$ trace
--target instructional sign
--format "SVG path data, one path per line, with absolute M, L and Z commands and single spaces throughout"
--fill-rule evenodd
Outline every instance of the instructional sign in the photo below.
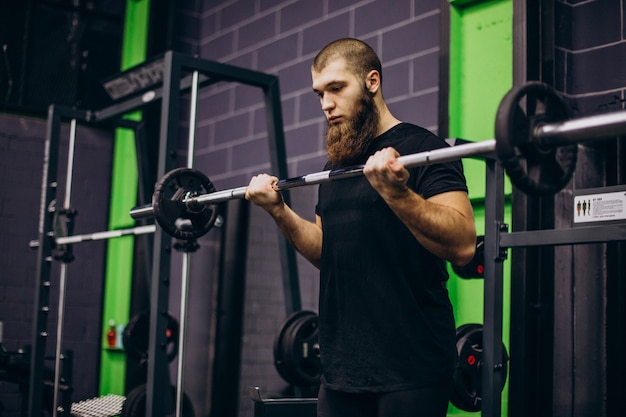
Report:
M 574 224 L 580 224 L 596 222 L 619 221 L 626 220 L 626 190 L 611 192 L 606 192 L 591 194 L 580 194 L 574 196 Z

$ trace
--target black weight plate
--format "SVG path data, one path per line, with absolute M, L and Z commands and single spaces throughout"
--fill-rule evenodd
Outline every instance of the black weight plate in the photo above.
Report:
M 297 325 L 293 327 L 292 332 L 294 352 L 295 365 L 293 369 L 296 381 L 301 381 L 301 385 L 306 386 L 317 384 L 321 375 L 321 367 L 319 355 L 318 330 L 318 318 L 316 315 L 299 320 Z
M 311 312 L 303 312 L 290 320 L 283 333 L 283 337 L 278 342 L 277 369 L 282 372 L 281 376 L 288 382 L 297 386 L 309 386 L 317 384 L 321 373 L 320 369 L 318 340 L 317 315 Z
M 145 415 L 146 385 L 142 384 L 132 389 L 127 395 L 122 408 L 121 412 L 120 417 L 134 417 Z
M 123 345 L 126 352 L 129 357 L 136 360 L 141 363 L 145 363 L 148 357 L 149 341 L 149 331 L 150 321 L 148 312 L 144 311 L 133 316 L 125 327 L 122 336 Z M 177 320 L 168 313 L 168 321 L 166 331 L 166 355 L 169 363 L 175 358 L 178 352 L 178 348 L 179 326 Z
M 457 328 L 457 363 L 453 378 L 453 388 L 450 400 L 453 405 L 462 410 L 472 412 L 480 411 L 482 402 L 482 361 L 483 345 L 482 341 L 483 333 L 483 326 L 480 324 L 467 324 Z M 503 377 L 500 390 L 504 389 L 508 368 L 508 356 L 505 346 L 502 344 L 503 354 Z
M 512 88 L 504 97 L 499 106 L 496 117 L 495 126 L 496 148 L 498 158 L 514 185 L 527 194 L 538 195 L 549 195 L 557 192 L 566 186 L 572 176 L 576 166 L 578 145 L 553 146 L 539 143 L 534 136 L 534 130 L 541 125 L 567 120 L 570 116 L 568 107 L 562 98 L 554 89 L 540 82 L 530 82 L 521 86 Z
M 156 221 L 167 234 L 182 240 L 193 240 L 206 234 L 213 226 L 218 214 L 218 204 L 196 204 L 183 202 L 186 198 L 216 192 L 215 187 L 203 173 L 190 168 L 177 168 L 164 175 L 156 184 L 152 199 L 152 205 Z
M 452 264 L 452 268 L 455 273 L 461 278 L 469 279 L 476 278 L 484 278 L 484 236 L 477 236 L 476 241 L 476 248 L 475 253 L 473 257 L 468 264 L 463 266 L 459 266 L 455 264 Z
M 53 255 L 54 259 L 66 263 L 72 262 L 75 258 L 73 254 L 73 246 L 70 244 L 59 245 L 56 243 L 56 239 L 68 237 L 73 233 L 73 220 L 77 213 L 74 209 L 59 209 L 55 211 L 53 219 Z
M 313 313 L 311 312 L 303 310 L 301 311 L 297 311 L 288 316 L 287 318 L 280 328 L 278 333 L 274 341 L 274 347 L 273 351 L 274 355 L 274 364 L 280 376 L 286 380 L 285 375 L 287 375 L 285 356 L 288 349 L 286 349 L 285 340 L 289 331 L 291 326 L 303 316 L 308 316 Z
M 457 349 L 459 345 L 459 343 L 458 345 L 459 340 L 463 337 L 470 331 L 472 331 L 478 329 L 482 329 L 482 324 L 472 323 L 468 323 L 460 326 L 456 329 Z
M 319 356 L 318 331 L 318 318 L 315 312 L 308 311 L 298 311 L 289 316 L 281 328 L 274 344 L 274 362 L 279 375 L 287 382 L 296 386 L 312 386 L 318 384 L 321 373 L 321 366 Z
M 144 417 L 146 413 L 147 384 L 141 384 L 132 389 L 128 394 L 122 408 L 120 417 Z M 193 405 L 187 394 L 183 392 L 182 401 L 182 417 L 194 417 L 195 415 Z M 171 389 L 173 402 L 176 403 L 176 389 L 172 385 Z
M 453 387 L 451 401 L 456 407 L 462 410 L 472 412 L 479 411 L 481 408 L 482 375 L 481 371 L 482 359 L 482 326 L 468 326 L 457 338 L 457 351 L 458 355 L 457 364 L 453 378 Z M 479 337 L 477 341 L 477 334 Z

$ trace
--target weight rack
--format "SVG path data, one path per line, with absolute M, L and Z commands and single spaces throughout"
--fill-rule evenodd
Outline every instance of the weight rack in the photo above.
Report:
M 37 248 L 37 266 L 28 397 L 29 401 L 28 416 L 35 417 L 41 416 L 44 361 L 47 333 L 53 242 L 50 235 L 54 222 L 54 212 L 49 210 L 56 198 L 61 124 L 66 121 L 88 125 L 133 128 L 136 137 L 141 137 L 141 123 L 123 120 L 122 116 L 157 100 L 161 101 L 161 114 L 159 134 L 159 163 L 157 169 L 157 178 L 174 168 L 170 152 L 176 150 L 176 138 L 178 134 L 179 106 L 181 93 L 192 90 L 194 77 L 189 73 L 196 72 L 200 75 L 195 78 L 198 87 L 204 87 L 219 82 L 235 82 L 263 89 L 271 170 L 283 177 L 287 176 L 283 125 L 278 77 L 272 75 L 184 55 L 173 51 L 169 51 L 149 62 L 152 71 L 157 60 L 162 68 L 162 81 L 148 88 L 150 94 L 136 95 L 100 110 L 79 110 L 53 104 L 49 107 L 44 155 L 38 239 L 30 245 Z M 160 314 L 150 314 L 149 351 L 146 410 L 147 415 L 158 417 L 172 414 L 174 410 L 169 390 L 166 353 L 157 347 L 161 344 L 158 335 L 164 335 L 167 324 L 166 316 Z M 168 311 L 170 256 L 171 238 L 157 227 L 154 232 L 154 239 L 150 294 L 150 311 Z M 279 239 L 279 249 L 282 272 L 282 280 L 288 314 L 301 309 L 297 264 L 295 252 L 285 239 Z M 140 171 L 140 178 L 149 178 L 149 173 Z M 122 73 L 128 73 L 142 67 L 141 64 Z M 144 169 L 144 164 L 139 163 L 139 170 Z M 283 196 L 289 203 L 289 193 Z
M 504 222 L 504 171 L 500 163 L 492 158 L 486 158 L 485 230 L 484 247 L 484 314 L 483 337 L 482 406 L 481 415 L 485 417 L 500 417 L 502 413 L 500 387 L 504 384 L 501 361 L 502 355 L 502 341 L 503 301 L 503 261 L 507 258 L 508 249 L 534 247 L 601 243 L 626 240 L 626 224 L 591 225 L 565 228 L 510 232 L 509 225 Z M 578 141 L 584 141 L 579 132 L 586 130 L 585 125 L 580 128 L 567 133 L 563 136 Z M 607 136 L 596 126 L 587 140 L 592 140 Z M 611 130 L 611 134 L 625 133 L 622 128 L 617 131 Z

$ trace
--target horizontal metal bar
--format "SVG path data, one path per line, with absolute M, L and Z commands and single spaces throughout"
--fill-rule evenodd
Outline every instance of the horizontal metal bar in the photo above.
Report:
M 154 216 L 154 211 L 152 206 L 150 205 L 142 205 L 144 206 L 139 206 L 135 207 L 130 210 L 130 214 L 132 218 L 138 220 L 142 219 L 146 219 Z
M 469 143 L 448 148 L 443 148 L 435 150 L 401 156 L 397 159 L 407 168 L 410 168 L 448 162 L 467 157 L 482 155 L 484 156 L 495 150 L 495 140 L 491 139 L 475 143 Z M 304 185 L 308 185 L 319 184 L 331 181 L 345 179 L 363 175 L 364 165 L 326 171 L 310 174 L 300 177 L 283 180 L 278 181 L 275 188 L 279 191 Z
M 161 99 L 163 94 L 163 87 L 157 87 L 147 91 L 140 95 L 133 96 L 103 109 L 93 112 L 93 120 L 97 122 L 101 122 L 115 116 L 127 113 L 131 111 L 136 110 L 144 106 L 149 102 Z M 190 89 L 192 85 L 192 75 L 184 76 L 180 81 L 180 91 L 183 92 Z M 201 87 L 215 83 L 220 80 L 215 80 L 203 75 L 198 79 Z
M 495 138 L 479 142 L 463 144 L 451 147 L 438 149 L 430 151 L 400 156 L 398 160 L 407 168 L 430 165 L 458 160 L 465 157 L 472 157 L 481 155 L 487 156 L 495 151 Z M 332 181 L 345 179 L 363 175 L 364 165 L 340 169 L 323 171 L 289 179 L 279 180 L 275 185 L 275 190 L 280 191 L 306 185 L 314 185 Z M 244 198 L 247 187 L 243 186 L 236 188 L 200 195 L 182 200 L 183 203 L 194 204 L 209 204 Z M 131 208 L 130 215 L 135 219 L 141 219 L 148 218 L 154 215 L 154 211 L 151 205 L 147 205 Z
M 448 162 L 463 158 L 479 156 L 489 156 L 496 148 L 496 143 L 495 139 L 489 139 L 478 142 L 463 144 L 447 148 L 443 148 L 435 150 L 401 156 L 397 159 L 404 164 L 408 168 L 416 167 Z
M 582 244 L 597 243 L 626 240 L 626 224 L 620 225 L 613 224 L 602 226 L 598 225 L 594 226 L 576 227 L 569 229 L 561 229 L 539 230 L 526 231 L 503 233 L 500 236 L 500 246 L 507 248 L 519 247 L 550 246 Z
M 244 186 L 236 188 L 219 191 L 213 193 L 200 195 L 190 199 L 184 200 L 182 202 L 189 202 L 193 201 L 200 204 L 206 204 L 222 202 L 235 199 L 241 199 L 245 197 L 247 187 Z
M 184 54 L 173 52 L 172 57 L 173 62 L 178 64 L 183 68 L 190 70 L 196 70 L 220 81 L 236 82 L 265 89 L 278 81 L 278 76 L 249 69 L 195 57 Z
M 623 110 L 609 113 L 573 119 L 561 122 L 538 125 L 533 132 L 533 137 L 541 144 L 547 146 L 551 146 L 596 139 L 606 139 L 622 135 L 626 135 L 626 111 Z
M 57 246 L 78 243 L 88 241 L 104 240 L 129 235 L 140 235 L 154 233 L 157 227 L 153 224 L 151 225 L 140 226 L 127 229 L 123 229 L 99 232 L 94 233 L 60 237 L 56 238 L 55 242 Z M 33 240 L 28 243 L 31 248 L 35 248 L 39 247 L 39 240 Z

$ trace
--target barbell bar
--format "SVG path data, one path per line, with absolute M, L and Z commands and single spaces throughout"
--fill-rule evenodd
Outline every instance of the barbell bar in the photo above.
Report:
M 409 168 L 453 161 L 461 158 L 488 154 L 495 150 L 495 139 L 460 145 L 453 147 L 401 156 L 397 159 L 406 167 Z M 277 181 L 273 188 L 277 191 L 282 191 L 302 186 L 319 184 L 336 180 L 341 180 L 363 175 L 363 165 L 317 172 L 301 176 Z M 182 198 L 181 202 L 189 206 L 191 210 L 195 207 L 205 204 L 210 204 L 245 198 L 247 185 L 206 194 L 195 195 L 191 194 Z M 134 219 L 154 217 L 154 212 L 152 204 L 134 208 L 129 212 Z
M 555 123 L 539 125 L 535 130 L 534 133 L 538 143 L 543 144 L 561 145 L 581 142 L 586 140 L 601 139 L 613 136 L 625 135 L 626 112 L 622 111 L 609 113 L 597 115 Z
M 218 203 L 230 200 L 245 198 L 246 186 L 214 192 L 214 187 L 206 176 L 198 171 L 190 168 L 177 168 L 165 174 L 157 183 L 152 199 L 152 205 L 142 206 L 132 209 L 130 213 L 133 218 L 140 219 L 152 216 L 166 233 L 180 240 L 193 240 L 207 233 L 212 227 L 218 215 Z M 472 143 L 402 156 L 397 158 L 408 168 L 452 161 L 465 157 L 484 155 L 492 153 L 495 149 L 495 139 Z M 310 185 L 356 177 L 363 175 L 364 165 L 359 165 L 342 169 L 328 170 L 277 181 L 274 187 L 277 191 L 281 191 L 305 185 Z
M 549 195 L 558 192 L 571 180 L 577 161 L 578 141 L 609 138 L 626 134 L 626 111 L 619 111 L 607 114 L 571 119 L 569 109 L 562 96 L 548 85 L 538 82 L 530 82 L 513 88 L 505 95 L 498 108 L 495 124 L 495 139 L 491 139 L 402 156 L 397 159 L 406 167 L 411 168 L 453 161 L 469 157 L 493 157 L 500 161 L 514 185 L 528 194 Z M 176 238 L 187 240 L 194 239 L 208 232 L 217 216 L 217 203 L 245 197 L 247 186 L 218 191 L 204 174 L 188 168 L 178 168 L 166 174 L 156 185 L 151 205 L 139 206 L 131 209 L 130 214 L 135 220 L 154 217 L 164 231 Z M 363 175 L 363 165 L 324 171 L 277 181 L 274 187 L 278 192 L 301 186 L 318 184 L 351 178 Z
M 152 224 L 150 225 L 138 226 L 133 228 L 113 230 L 66 236 L 54 237 L 54 242 L 56 246 L 66 245 L 90 241 L 106 240 L 119 237 L 131 235 L 141 235 L 154 233 L 156 229 L 156 225 Z M 39 240 L 32 240 L 28 243 L 30 248 L 35 248 L 39 247 Z

